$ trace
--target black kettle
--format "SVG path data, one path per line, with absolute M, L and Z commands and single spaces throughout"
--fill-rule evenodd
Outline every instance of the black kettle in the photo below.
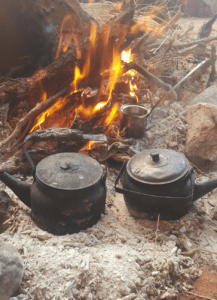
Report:
M 170 220 L 178 219 L 187 213 L 193 202 L 200 198 L 217 187 L 217 179 L 200 184 L 195 183 L 195 177 L 193 169 L 185 156 L 175 151 L 164 149 L 156 149 L 152 150 L 146 150 L 139 153 L 132 157 L 129 161 L 124 163 L 116 180 L 115 185 L 116 192 L 123 194 L 125 202 L 131 214 L 136 217 L 146 217 L 150 219 L 156 219 L 159 213 L 161 219 Z M 122 184 L 123 188 L 117 186 L 122 174 Z
M 42 229 L 54 234 L 61 235 L 74 233 L 92 226 L 97 223 L 105 209 L 106 189 L 105 183 L 107 170 L 104 175 L 102 167 L 95 159 L 85 155 L 77 153 L 60 153 L 49 156 L 45 158 L 35 167 L 33 162 L 25 147 L 25 142 L 30 138 L 27 136 L 23 145 L 23 151 L 27 158 L 33 169 L 34 181 L 32 185 L 17 180 L 6 172 L 0 172 L 0 180 L 6 184 L 18 197 L 24 203 L 31 208 L 31 215 L 34 222 Z M 82 137 L 85 140 L 94 140 L 108 143 L 106 136 L 100 135 L 95 135 L 83 134 Z

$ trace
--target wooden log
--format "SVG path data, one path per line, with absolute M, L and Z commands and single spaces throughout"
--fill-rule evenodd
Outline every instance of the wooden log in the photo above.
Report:
M 128 145 L 125 145 L 120 142 L 115 142 L 111 145 L 110 145 L 105 157 L 105 148 L 104 146 L 100 146 L 97 148 L 92 149 L 90 152 L 91 156 L 95 157 L 100 163 L 101 163 L 110 158 L 114 155 L 118 153 L 119 152 L 128 151 L 129 147 Z
M 213 36 L 211 37 L 203 38 L 203 39 L 190 42 L 185 43 L 178 41 L 174 42 L 173 45 L 174 48 L 179 49 L 187 48 L 201 43 L 205 44 L 209 44 L 211 42 L 215 40 L 217 40 L 217 36 Z M 153 43 L 150 43 L 150 44 L 146 46 L 146 51 L 150 50 L 151 49 L 158 48 L 161 43 L 162 43 L 162 39 L 159 39 Z M 169 42 L 168 41 L 164 43 L 164 47 L 168 47 Z
M 205 54 L 207 45 L 202 43 L 201 44 L 197 44 L 192 46 L 175 52 L 176 55 L 179 56 L 187 56 L 191 54 L 195 56 L 199 55 L 200 54 Z
M 124 162 L 129 160 L 130 158 L 130 156 L 125 154 L 119 153 L 115 153 L 117 154 L 114 154 L 111 158 L 118 162 Z
M 0 147 L 3 151 L 6 147 L 10 149 L 7 151 L 11 151 L 11 143 L 14 142 L 13 146 L 12 147 L 13 149 L 17 149 L 23 141 L 25 134 L 26 136 L 32 127 L 37 116 L 41 113 L 47 109 L 53 104 L 57 101 L 56 100 L 70 93 L 71 89 L 72 88 L 65 88 L 58 93 L 54 96 L 41 103 L 31 110 L 23 119 L 19 120 L 14 130 L 11 135 L 0 143 Z
M 53 129 L 38 130 L 31 134 L 26 137 L 26 148 L 29 149 L 29 153 L 36 165 L 40 160 L 49 155 L 61 152 L 76 152 L 85 145 L 86 141 L 82 138 L 82 133 L 77 130 L 68 129 L 64 128 L 57 128 Z M 31 172 L 31 168 L 24 155 L 22 149 L 19 149 L 14 155 L 7 159 L 6 160 L 6 155 L 2 160 L 5 162 L 1 162 L 0 171 L 6 171 L 12 174 L 18 173 L 25 174 Z M 53 147 L 46 147 L 46 144 L 40 142 L 49 142 L 55 142 Z M 35 143 L 40 143 L 40 146 L 35 147 Z
M 178 12 L 176 15 L 169 20 L 168 24 L 167 24 L 160 30 L 160 34 L 164 34 L 178 21 L 183 15 L 183 13 L 182 12 Z
M 215 74 L 215 64 L 217 56 L 216 55 L 216 48 L 214 44 L 212 44 L 211 51 L 211 55 L 209 59 L 194 73 L 192 75 L 189 80 L 192 84 L 197 78 L 201 76 L 201 74 L 204 74 L 207 69 L 211 66 L 212 66 L 213 71 Z
M 71 128 L 72 129 L 76 129 L 78 125 L 80 117 L 79 115 L 76 115 L 72 123 Z
M 181 34 L 176 37 L 180 40 L 181 40 L 185 39 L 188 35 L 188 33 L 194 29 L 194 25 L 193 24 L 189 24 L 189 27 Z
M 80 122 L 76 128 L 84 133 L 88 133 L 87 134 L 91 132 L 94 126 L 96 126 L 98 121 L 107 113 L 110 106 L 111 106 L 111 102 L 109 100 L 106 105 L 97 111 L 96 112 L 94 116 L 88 121 Z
M 100 28 L 96 29 L 94 47 L 94 51 L 89 52 L 93 42 L 88 39 L 82 40 L 79 45 L 79 49 L 81 53 L 81 59 L 77 58 L 76 44 L 71 45 L 67 52 L 63 53 L 53 62 L 32 77 L 13 80 L 14 81 L 9 80 L 0 84 L 0 105 L 5 101 L 10 101 L 16 97 L 17 102 L 24 100 L 28 102 L 32 108 L 40 101 L 42 91 L 41 93 L 41 85 L 48 98 L 55 94 L 64 87 L 71 84 L 74 80 L 75 66 L 76 65 L 82 70 L 85 63 L 89 60 L 88 72 L 80 79 L 79 84 L 85 87 L 89 86 L 100 87 L 101 85 L 101 78 L 100 73 L 104 70 L 109 68 L 113 59 L 113 50 L 115 41 L 119 40 L 119 54 L 122 52 L 121 48 L 127 38 L 130 37 L 130 26 L 134 23 L 133 18 L 134 10 L 130 9 L 113 19 L 108 23 Z M 87 26 L 89 31 L 91 26 Z
M 0 40 L 4 42 L 4 47 L 1 47 L 0 52 L 0 76 L 3 76 L 13 68 L 15 69 L 13 76 L 16 75 L 16 70 L 28 76 L 33 74 L 39 66 L 43 67 L 49 64 L 54 58 L 58 43 L 61 26 L 63 21 L 66 16 L 70 16 L 65 24 L 64 29 L 79 31 L 78 39 L 80 40 L 85 37 L 89 36 L 90 24 L 93 19 L 89 14 L 82 9 L 78 1 L 74 0 L 19 0 L 15 1 L 11 0 L 1 2 L 0 19 L 1 19 L 0 34 Z

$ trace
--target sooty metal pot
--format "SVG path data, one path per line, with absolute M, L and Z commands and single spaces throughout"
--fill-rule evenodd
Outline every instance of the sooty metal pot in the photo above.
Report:
M 187 213 L 193 202 L 217 187 L 217 179 L 200 184 L 195 184 L 195 178 L 193 169 L 186 157 L 175 151 L 164 149 L 156 149 L 154 150 L 146 150 L 139 153 L 132 157 L 129 161 L 124 163 L 116 180 L 115 184 L 115 188 L 118 193 L 124 194 L 124 200 L 129 210 L 132 215 L 139 218 L 146 217 L 155 220 L 159 213 L 161 219 L 173 220 L 178 219 Z M 123 188 L 119 187 L 118 184 L 120 178 L 122 178 L 122 184 Z
M 97 223 L 101 215 L 105 211 L 106 188 L 105 184 L 106 176 L 106 172 L 103 176 L 103 170 L 100 164 L 94 159 L 88 156 L 77 153 L 62 153 L 52 155 L 40 161 L 36 168 L 24 145 L 23 147 L 24 152 L 33 169 L 34 179 L 33 185 L 28 184 L 16 179 L 5 172 L 0 173 L 0 180 L 6 184 L 18 196 L 21 201 L 31 208 L 31 213 L 33 221 L 42 229 L 54 234 L 61 235 L 78 232 L 82 229 L 85 229 Z M 83 135 L 83 139 L 88 140 L 94 140 L 107 142 L 106 136 L 90 135 Z

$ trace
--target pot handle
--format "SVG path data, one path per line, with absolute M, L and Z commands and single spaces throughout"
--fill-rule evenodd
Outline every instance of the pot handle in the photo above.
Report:
M 124 162 L 117 177 L 115 181 L 115 188 L 116 192 L 123 194 L 126 194 L 126 191 L 124 189 L 117 187 L 118 182 L 123 173 L 126 169 L 126 165 L 127 163 L 125 160 Z
M 105 162 L 106 170 L 104 176 L 103 174 L 103 178 L 104 182 L 105 182 L 107 175 L 107 162 L 106 158 L 108 149 L 108 142 L 107 137 L 103 135 L 89 134 L 81 134 L 83 140 L 94 141 L 106 142 L 107 145 L 105 153 Z M 33 176 L 35 180 L 36 169 L 35 165 L 32 159 L 25 146 L 25 143 L 29 140 L 31 135 L 28 135 L 24 140 L 22 147 L 24 153 L 33 170 Z M 63 128 L 64 130 L 66 129 L 64 128 Z
M 116 192 L 126 195 L 137 196 L 137 195 L 142 196 L 140 195 L 144 196 L 148 196 L 144 194 L 143 193 L 137 192 L 132 191 L 118 187 L 117 185 L 121 177 L 126 169 L 126 167 L 127 161 L 125 161 L 122 166 L 118 175 L 115 181 L 115 188 Z
M 115 181 L 115 188 L 116 192 L 126 195 L 133 196 L 144 196 L 150 199 L 151 199 L 152 203 L 153 204 L 155 200 L 163 200 L 167 199 L 172 201 L 177 200 L 185 201 L 185 200 L 189 202 L 191 201 L 193 196 L 193 191 L 192 194 L 190 196 L 184 197 L 175 197 L 163 196 L 159 196 L 148 194 L 149 195 L 142 193 L 138 192 L 129 190 L 123 188 L 117 187 L 117 185 L 121 177 L 126 169 L 126 166 L 127 162 L 125 161 L 122 166 L 118 175 Z

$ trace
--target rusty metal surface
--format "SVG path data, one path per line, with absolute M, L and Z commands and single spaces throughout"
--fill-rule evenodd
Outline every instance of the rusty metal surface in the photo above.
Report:
M 179 179 L 185 175 L 189 171 L 190 165 L 186 157 L 175 151 L 164 149 L 155 149 L 153 150 L 146 150 L 141 152 L 130 159 L 127 165 L 127 172 L 131 178 L 143 183 L 153 184 L 165 184 L 173 182 Z

